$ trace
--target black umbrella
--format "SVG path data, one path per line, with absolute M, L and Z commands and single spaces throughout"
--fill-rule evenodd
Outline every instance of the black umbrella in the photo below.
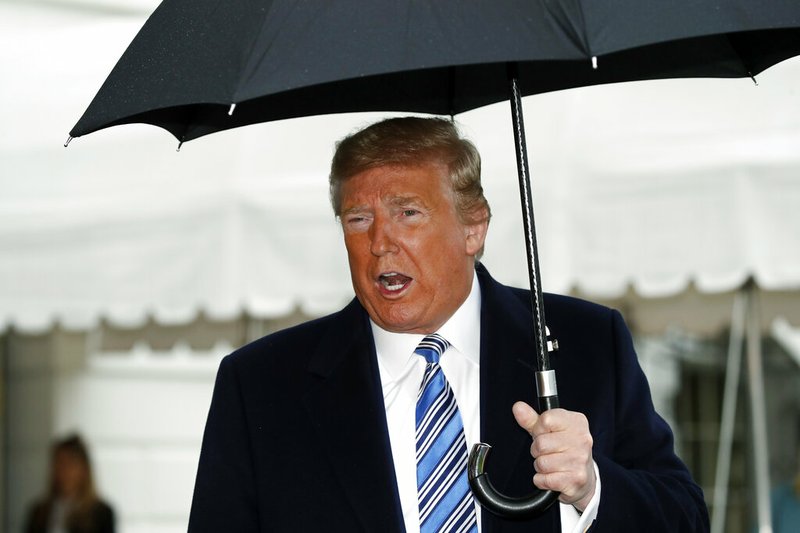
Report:
M 143 27 L 70 134 L 73 138 L 110 126 L 128 123 L 147 123 L 163 127 L 182 142 L 225 129 L 272 120 L 320 114 L 360 111 L 403 111 L 450 115 L 511 98 L 526 239 L 538 364 L 537 385 L 541 409 L 558 406 L 555 378 L 549 364 L 520 97 L 565 88 L 623 81 L 683 77 L 752 77 L 781 60 L 800 54 L 800 3 L 795 0 L 719 0 L 715 2 L 646 0 L 496 0 L 492 2 L 437 0 L 431 2 L 255 0 L 165 0 Z M 512 515 L 535 513 L 556 500 L 557 494 L 542 490 L 531 497 L 515 499 L 497 494 L 489 483 L 483 466 L 489 446 L 478 444 L 470 456 L 470 485 L 483 505 L 494 512 Z
M 142 122 L 163 127 L 185 142 L 213 132 L 254 123 L 301 116 L 358 111 L 402 111 L 452 115 L 508 98 L 506 63 L 517 63 L 522 95 L 574 87 L 621 81 L 682 77 L 751 77 L 777 62 L 800 53 L 800 7 L 796 0 L 722 0 L 717 2 L 642 0 L 496 0 L 492 2 L 441 0 L 431 2 L 252 0 L 166 0 L 159 6 L 126 51 L 71 134 L 74 138 L 113 125 Z

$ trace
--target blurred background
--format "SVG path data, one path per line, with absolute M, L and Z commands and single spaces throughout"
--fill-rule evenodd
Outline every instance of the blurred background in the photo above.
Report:
M 266 333 L 338 309 L 353 297 L 341 236 L 327 200 L 327 169 L 335 140 L 384 114 L 326 116 L 251 126 L 192 141 L 181 148 L 166 131 L 138 125 L 113 128 L 61 145 L 105 78 L 158 1 L 154 0 L 0 0 L 0 54 L 4 74 L 0 89 L 0 430 L 0 531 L 20 532 L 29 505 L 47 489 L 49 444 L 69 432 L 80 432 L 90 446 L 98 490 L 115 509 L 122 533 L 185 532 L 202 433 L 218 362 L 229 351 Z M 760 501 L 799 474 L 800 432 L 800 61 L 794 58 L 751 80 L 674 80 L 585 88 L 524 99 L 544 289 L 597 301 L 620 309 L 631 327 L 656 405 L 675 430 L 678 450 L 705 491 L 717 531 L 752 531 Z M 482 153 L 484 183 L 493 214 L 484 263 L 499 281 L 519 286 L 528 284 L 508 104 L 497 104 L 455 118 Z

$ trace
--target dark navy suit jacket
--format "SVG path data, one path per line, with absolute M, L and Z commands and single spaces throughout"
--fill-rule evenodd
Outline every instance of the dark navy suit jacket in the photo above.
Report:
M 404 531 L 387 428 L 377 361 L 367 314 L 356 299 L 338 313 L 264 337 L 227 356 L 220 365 L 202 446 L 189 527 L 191 533 L 298 531 Z M 593 532 L 708 531 L 708 517 L 702 493 L 673 451 L 673 438 L 668 425 L 654 412 L 647 382 L 639 366 L 627 328 L 618 312 L 573 298 L 545 294 L 546 322 L 561 348 L 550 356 L 552 367 L 556 370 L 561 407 L 586 414 L 594 441 L 593 453 L 602 480 L 602 496 Z M 500 285 L 478 264 L 482 296 L 481 325 L 481 439 L 494 447 L 486 467 L 497 490 L 518 497 L 531 492 L 533 471 L 529 435 L 517 426 L 510 408 L 519 399 L 535 405 L 535 354 L 528 292 Z M 483 532 L 560 532 L 558 505 L 536 519 L 520 522 L 501 519 L 484 510 L 482 514 Z

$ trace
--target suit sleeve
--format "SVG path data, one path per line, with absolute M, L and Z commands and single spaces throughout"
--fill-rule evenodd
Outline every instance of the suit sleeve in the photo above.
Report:
M 670 532 L 700 532 L 709 530 L 708 514 L 701 489 L 694 483 L 686 467 L 675 454 L 672 432 L 667 424 L 654 410 L 647 381 L 638 363 L 630 334 L 620 314 L 613 310 L 611 320 L 615 344 L 614 419 L 612 456 L 597 451 L 594 458 L 598 466 L 602 483 L 602 491 L 597 518 L 592 531 L 597 533 L 627 531 Z
M 248 433 L 246 416 L 234 359 L 229 355 L 220 364 L 203 439 L 188 529 L 189 533 L 217 533 L 223 531 L 234 531 L 238 533 L 256 533 L 259 525 L 252 453 Z

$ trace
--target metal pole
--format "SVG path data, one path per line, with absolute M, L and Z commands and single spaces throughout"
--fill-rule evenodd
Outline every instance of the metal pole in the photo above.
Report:
M 759 533 L 773 533 L 771 515 L 769 493 L 770 488 L 768 464 L 768 448 L 766 430 L 766 412 L 760 330 L 760 319 L 758 306 L 755 296 L 754 283 L 748 287 L 749 294 L 747 344 L 747 356 L 751 413 L 751 424 L 753 443 L 756 499 L 756 503 Z
M 11 440 L 9 432 L 9 405 L 10 395 L 9 386 L 10 382 L 9 369 L 11 362 L 12 340 L 13 330 L 9 325 L 1 336 L 0 349 L 0 470 L 0 524 L 4 531 L 11 531 L 10 490 L 11 485 L 9 468 L 10 462 L 10 448 Z
M 724 533 L 727 510 L 728 491 L 731 463 L 731 452 L 737 404 L 737 392 L 740 375 L 745 318 L 747 309 L 747 292 L 743 289 L 736 294 L 732 308 L 731 327 L 729 338 L 722 415 L 721 420 L 713 498 L 711 533 Z

